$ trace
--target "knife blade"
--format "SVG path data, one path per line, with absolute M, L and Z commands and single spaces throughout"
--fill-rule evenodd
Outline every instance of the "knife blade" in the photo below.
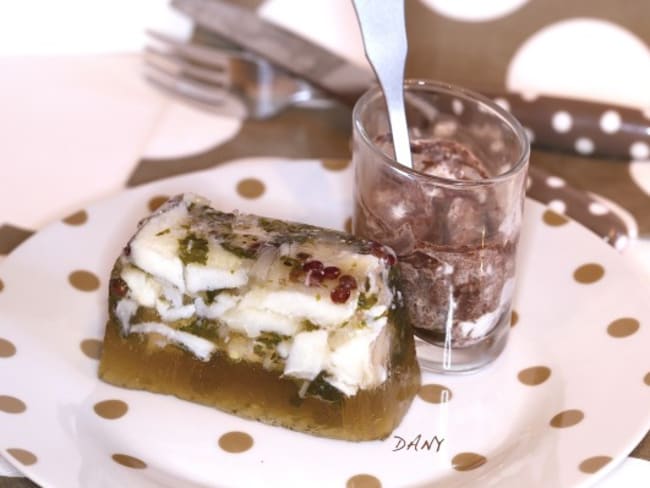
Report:
M 372 73 L 317 45 L 261 18 L 252 10 L 225 1 L 181 0 L 172 0 L 172 7 L 192 18 L 197 24 L 210 30 L 242 47 L 263 57 L 293 74 L 310 82 L 330 95 L 347 104 L 353 105 L 361 94 L 373 83 L 375 77 Z

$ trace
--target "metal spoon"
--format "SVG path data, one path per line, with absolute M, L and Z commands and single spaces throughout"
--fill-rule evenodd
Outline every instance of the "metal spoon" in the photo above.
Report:
M 404 14 L 404 0 L 353 0 L 354 6 L 361 30 L 366 56 L 376 75 L 385 97 L 394 147 L 396 161 L 412 169 L 411 153 L 404 104 L 404 93 L 403 88 L 404 72 L 407 50 L 407 41 Z

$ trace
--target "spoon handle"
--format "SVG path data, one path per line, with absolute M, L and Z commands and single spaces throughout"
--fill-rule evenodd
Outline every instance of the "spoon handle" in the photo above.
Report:
M 353 0 L 355 9 L 359 22 L 366 56 L 376 75 L 385 97 L 391 130 L 393 138 L 396 160 L 405 166 L 412 167 L 411 154 L 404 105 L 404 95 L 403 90 L 404 70 L 407 53 L 407 40 L 404 16 L 404 0 L 384 0 L 380 2 L 373 0 Z

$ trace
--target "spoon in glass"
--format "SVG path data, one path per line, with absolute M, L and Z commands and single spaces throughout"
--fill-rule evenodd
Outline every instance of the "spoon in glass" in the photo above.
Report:
M 404 13 L 404 0 L 353 0 L 362 35 L 366 57 L 373 69 L 383 92 L 387 107 L 396 160 L 403 165 L 412 168 L 411 153 L 404 104 L 404 92 L 403 88 L 404 70 L 407 52 L 407 42 Z

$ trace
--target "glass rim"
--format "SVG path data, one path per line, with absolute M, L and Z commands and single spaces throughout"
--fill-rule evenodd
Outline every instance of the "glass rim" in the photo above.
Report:
M 525 130 L 519 121 L 508 111 L 487 97 L 475 91 L 455 85 L 433 80 L 413 78 L 404 80 L 404 91 L 433 91 L 455 97 L 462 101 L 471 101 L 487 107 L 498 115 L 511 129 L 521 143 L 521 150 L 517 160 L 507 171 L 494 176 L 477 180 L 464 180 L 426 174 L 403 165 L 382 151 L 370 138 L 361 121 L 360 115 L 370 102 L 382 94 L 379 86 L 375 85 L 368 89 L 355 103 L 352 114 L 354 129 L 360 134 L 363 141 L 374 153 L 394 170 L 409 177 L 424 178 L 450 187 L 481 187 L 505 181 L 511 179 L 527 166 L 530 156 L 530 146 Z

